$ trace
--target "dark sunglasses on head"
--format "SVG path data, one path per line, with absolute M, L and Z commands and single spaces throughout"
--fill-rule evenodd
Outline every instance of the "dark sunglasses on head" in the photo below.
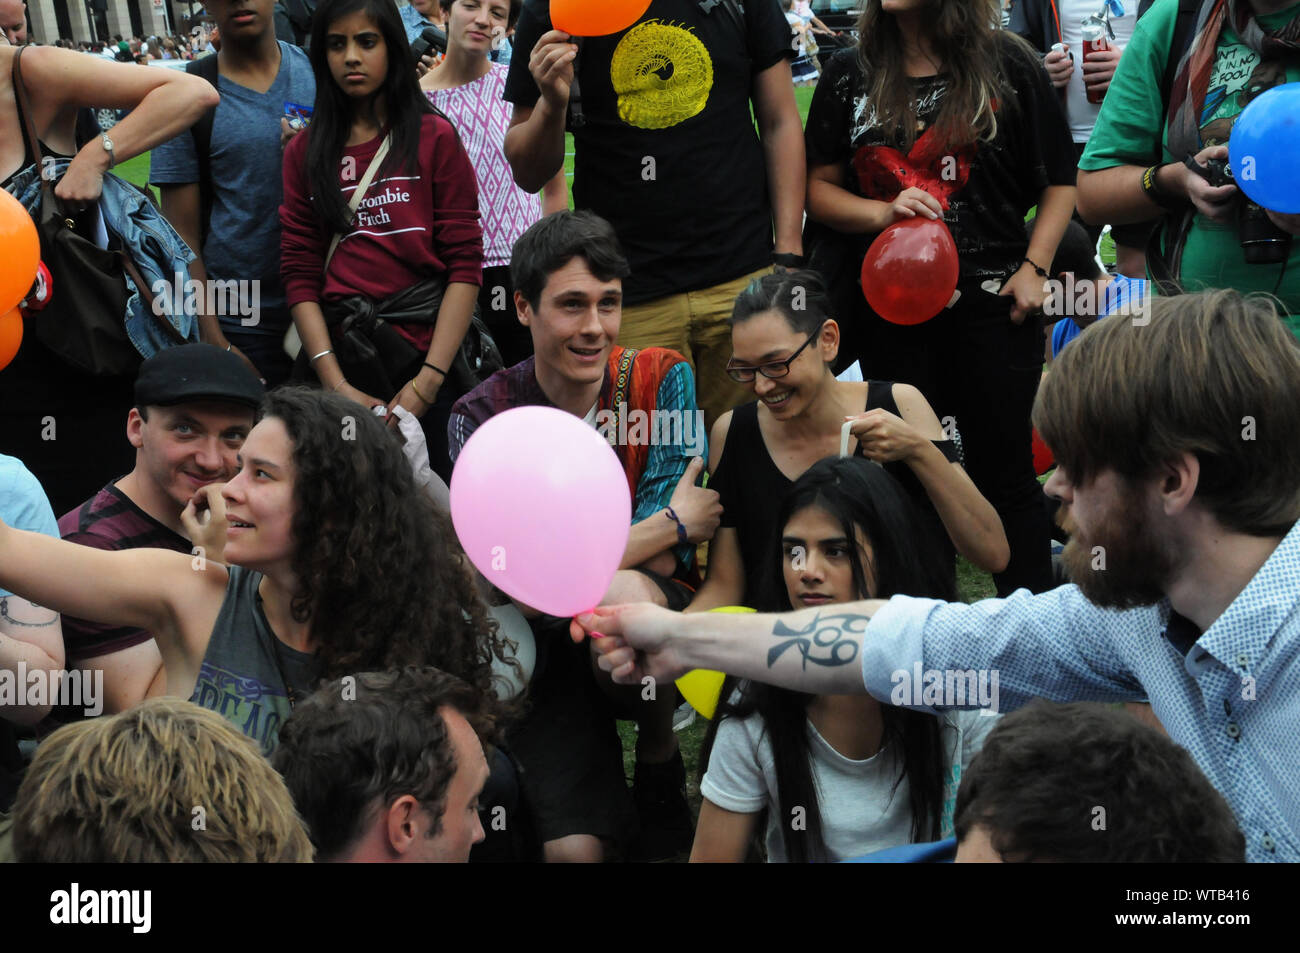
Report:
M 793 362 L 820 334 L 825 322 L 823 322 L 790 357 L 782 361 L 769 362 L 759 365 L 737 365 L 734 358 L 728 362 L 725 370 L 730 378 L 739 383 L 749 383 L 754 381 L 756 372 L 769 379 L 777 379 L 787 376 Z

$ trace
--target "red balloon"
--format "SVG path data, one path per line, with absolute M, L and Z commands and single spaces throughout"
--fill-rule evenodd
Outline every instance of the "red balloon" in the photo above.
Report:
M 23 321 L 21 312 L 18 308 L 14 308 L 7 313 L 0 317 L 0 370 L 6 367 L 18 352 L 23 337 Z
M 31 288 L 36 276 L 40 253 L 39 237 L 32 217 L 17 199 L 0 188 L 0 314 L 4 314 L 14 308 L 27 294 Z
M 898 222 L 885 229 L 873 242 L 864 259 L 861 275 L 863 292 L 870 307 L 885 320 L 901 325 L 916 325 L 930 320 L 946 307 L 956 288 L 959 270 L 956 247 L 948 228 L 941 220 L 932 220 L 918 216 Z
M 651 0 L 552 0 L 550 7 L 551 22 L 555 29 L 574 36 L 587 37 L 603 36 L 621 32 L 636 23 L 649 7 Z
M 1032 444 L 1033 462 L 1035 473 L 1040 476 L 1055 466 L 1054 455 L 1035 428 L 1032 432 Z

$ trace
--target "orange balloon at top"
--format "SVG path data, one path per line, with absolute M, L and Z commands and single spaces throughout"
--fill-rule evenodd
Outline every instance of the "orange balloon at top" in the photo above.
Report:
M 554 28 L 574 36 L 587 37 L 603 36 L 621 32 L 636 23 L 649 7 L 651 0 L 552 0 L 550 7 L 551 22 Z
M 0 316 L 10 311 L 24 299 L 34 283 L 40 258 L 40 246 L 36 226 L 31 216 L 19 201 L 7 192 L 0 188 Z

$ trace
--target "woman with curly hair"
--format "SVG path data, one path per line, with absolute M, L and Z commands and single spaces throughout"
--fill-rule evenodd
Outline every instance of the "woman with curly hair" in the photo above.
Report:
M 854 277 L 841 280 L 839 299 L 860 308 L 857 322 L 841 311 L 858 349 L 864 377 L 909 384 L 919 389 L 941 420 L 952 417 L 962 436 L 965 466 L 976 486 L 1001 517 L 1010 547 L 1010 563 L 993 577 L 1001 596 L 1023 586 L 1037 592 L 1051 587 L 1050 526 L 1032 463 L 1030 412 L 1041 372 L 1043 345 L 1041 323 L 1047 272 L 1074 207 L 1076 173 L 1073 146 L 1062 108 L 1036 53 L 1014 34 L 997 29 L 997 0 L 865 0 L 855 48 L 840 51 L 827 63 L 811 104 L 806 127 L 808 219 L 845 237 L 827 245 L 852 250 L 843 274 L 857 277 L 868 243 L 888 226 L 916 218 L 944 221 L 955 240 L 959 265 L 958 294 L 937 317 L 915 326 L 892 325 L 868 309 L 860 293 L 847 293 Z M 1038 210 L 1033 235 L 1026 239 L 1023 219 L 1034 205 Z
M 342 396 L 296 388 L 282 388 L 267 395 L 258 421 L 240 450 L 238 475 L 208 497 L 215 519 L 228 522 L 224 567 L 198 550 L 191 556 L 151 548 L 105 552 L 0 525 L 0 585 L 64 614 L 145 629 L 154 635 L 164 662 L 168 695 L 185 697 L 222 715 L 269 753 L 276 747 L 280 725 L 321 680 L 408 665 L 433 665 L 470 683 L 492 706 L 492 659 L 505 657 L 504 646 L 454 545 L 451 524 L 418 489 L 400 445 L 377 417 Z

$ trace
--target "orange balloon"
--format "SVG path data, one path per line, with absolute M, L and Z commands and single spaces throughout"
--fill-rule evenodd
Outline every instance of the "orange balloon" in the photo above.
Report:
M 6 314 L 25 298 L 35 280 L 40 256 L 39 240 L 35 224 L 31 216 L 17 199 L 0 188 L 0 314 Z
M 0 370 L 7 366 L 18 352 L 23 337 L 23 318 L 20 310 L 15 308 L 0 317 Z
M 621 32 L 636 23 L 649 7 L 651 0 L 552 0 L 549 8 L 553 28 L 574 36 L 587 37 L 603 36 Z

